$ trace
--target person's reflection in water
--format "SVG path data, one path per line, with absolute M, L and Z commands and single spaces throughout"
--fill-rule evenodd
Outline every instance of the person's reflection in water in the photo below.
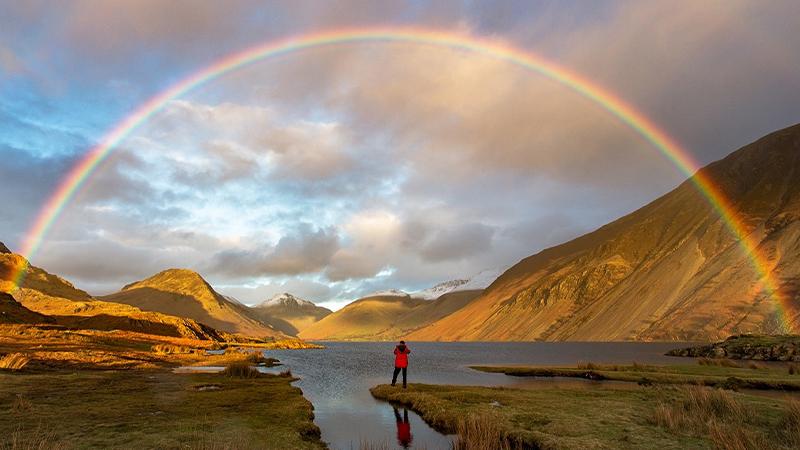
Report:
M 413 438 L 411 431 L 408 415 L 408 410 L 403 407 L 403 417 L 401 417 L 397 408 L 393 406 L 397 429 L 397 439 L 399 445 L 406 449 L 410 448 Z

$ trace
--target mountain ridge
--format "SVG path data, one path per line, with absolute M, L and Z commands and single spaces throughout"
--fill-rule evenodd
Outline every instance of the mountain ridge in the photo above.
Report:
M 283 334 L 264 323 L 246 306 L 229 300 L 219 293 L 198 273 L 187 269 L 167 269 L 142 280 L 127 284 L 119 292 L 101 297 L 104 301 L 126 304 L 148 311 L 189 318 L 226 332 L 242 334 L 255 337 L 282 337 Z
M 462 309 L 412 334 L 408 339 L 431 340 L 694 340 L 717 339 L 744 332 L 783 333 L 776 309 L 761 291 L 750 262 L 715 210 L 695 187 L 691 177 L 670 192 L 633 212 L 580 237 L 525 258 L 497 278 L 480 297 Z M 794 255 L 800 254 L 800 185 L 797 181 L 800 170 L 800 124 L 772 133 L 701 169 L 737 210 L 749 236 L 769 258 L 794 304 L 798 304 L 797 289 L 800 262 Z M 795 309 L 786 320 L 796 325 L 799 318 Z

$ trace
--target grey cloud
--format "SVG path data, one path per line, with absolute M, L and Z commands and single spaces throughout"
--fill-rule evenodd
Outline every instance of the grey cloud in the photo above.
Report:
M 435 262 L 457 259 L 463 259 L 484 252 L 491 251 L 494 228 L 478 223 L 468 223 L 439 230 L 429 241 L 424 243 L 420 249 L 420 254 L 426 261 Z
M 284 236 L 273 246 L 269 246 L 254 250 L 225 250 L 214 255 L 210 270 L 216 273 L 225 274 L 236 277 L 253 276 L 299 274 L 315 272 L 325 267 L 333 255 L 339 248 L 340 243 L 338 233 L 333 229 L 319 229 L 315 230 L 309 225 L 302 225 L 296 232 Z

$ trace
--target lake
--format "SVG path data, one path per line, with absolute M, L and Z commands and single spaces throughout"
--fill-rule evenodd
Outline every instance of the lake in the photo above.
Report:
M 315 423 L 322 429 L 322 438 L 335 450 L 359 449 L 361 441 L 387 445 L 391 448 L 404 448 L 398 441 L 398 435 L 404 439 L 409 427 L 412 438 L 408 448 L 440 449 L 449 447 L 451 437 L 442 435 L 431 428 L 414 413 L 400 408 L 396 412 L 390 404 L 371 398 L 369 387 L 391 382 L 394 343 L 381 342 L 320 342 L 328 348 L 321 350 L 269 350 L 266 355 L 279 359 L 285 367 L 277 367 L 278 371 L 288 368 L 301 379 L 295 383 L 315 406 Z M 670 364 L 686 363 L 686 359 L 663 356 L 667 350 L 688 345 L 683 343 L 548 343 L 539 342 L 519 343 L 409 343 L 410 350 L 408 378 L 410 383 L 426 383 L 543 388 L 564 385 L 604 388 L 597 382 L 571 379 L 553 379 L 549 380 L 522 378 L 480 372 L 469 369 L 468 365 L 572 365 L 582 362 L 609 363 L 628 363 L 632 362 Z

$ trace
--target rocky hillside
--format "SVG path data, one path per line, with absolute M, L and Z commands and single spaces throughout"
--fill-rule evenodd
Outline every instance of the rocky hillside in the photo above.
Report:
M 198 273 L 184 269 L 168 269 L 144 280 L 127 285 L 120 292 L 100 298 L 105 301 L 130 305 L 145 311 L 153 311 L 194 320 L 223 331 L 261 338 L 268 337 L 283 337 L 282 333 L 261 322 L 256 315 L 245 306 L 227 299 L 216 291 Z
M 481 296 L 460 310 L 412 334 L 408 339 L 431 340 L 717 340 L 733 334 L 750 333 L 774 334 L 797 329 L 800 283 L 800 124 L 769 135 L 702 169 L 731 201 L 745 223 L 749 238 L 756 242 L 789 300 L 784 313 L 762 290 L 755 270 L 732 233 L 690 180 L 646 206 L 591 233 L 526 258 L 500 276 Z
M 192 320 L 158 313 L 144 311 L 128 305 L 99 301 L 83 291 L 76 288 L 66 280 L 35 266 L 28 266 L 26 260 L 20 255 L 10 253 L 0 254 L 0 292 L 9 297 L 12 291 L 18 304 L 34 315 L 22 312 L 8 301 L 4 310 L 9 312 L 14 311 L 15 323 L 54 323 L 71 328 L 132 331 L 156 335 L 206 340 L 228 340 L 235 338 L 210 327 Z M 20 268 L 27 266 L 27 272 L 21 289 L 16 289 L 11 281 L 12 277 Z
M 312 302 L 295 296 L 289 293 L 282 293 L 275 296 L 250 309 L 263 322 L 288 335 L 295 336 L 300 332 L 332 313 L 329 309 L 318 306 Z

